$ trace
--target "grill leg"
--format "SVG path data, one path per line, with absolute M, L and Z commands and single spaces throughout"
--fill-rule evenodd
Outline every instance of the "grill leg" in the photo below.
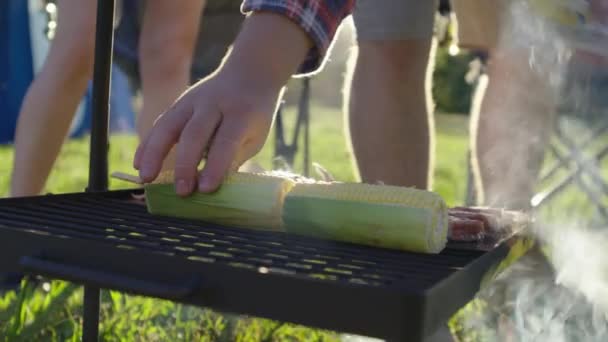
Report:
M 113 28 L 115 5 L 115 0 L 98 1 L 97 8 L 97 17 L 95 43 L 94 68 L 92 96 L 92 118 L 90 152 L 89 175 L 89 191 L 105 191 L 108 187 L 108 137 L 110 89 L 112 57 L 113 47 Z
M 97 4 L 97 11 L 95 45 L 92 106 L 92 119 L 88 191 L 105 191 L 108 187 L 108 162 L 107 158 L 108 140 L 108 125 L 111 69 L 113 46 L 113 29 L 115 5 L 115 0 L 99 0 Z M 100 288 L 93 286 L 85 285 L 84 290 L 83 311 L 83 342 L 98 342 L 100 297 Z
M 99 322 L 100 288 L 85 285 L 84 289 L 83 326 L 83 342 L 94 342 L 98 341 Z

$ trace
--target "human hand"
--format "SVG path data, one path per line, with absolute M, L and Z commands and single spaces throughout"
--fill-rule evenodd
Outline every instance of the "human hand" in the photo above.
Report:
M 590 0 L 590 13 L 593 21 L 603 25 L 608 24 L 608 0 Z
M 259 152 L 268 134 L 280 95 L 281 85 L 273 84 L 264 84 L 242 73 L 221 70 L 213 76 L 194 85 L 179 98 L 169 110 L 159 117 L 151 131 L 139 146 L 135 155 L 134 164 L 144 182 L 151 182 L 158 176 L 163 162 L 170 150 L 176 145 L 175 180 L 175 192 L 181 196 L 187 196 L 196 189 L 201 192 L 213 192 L 218 188 L 227 174 L 237 170 L 240 165 Z M 198 174 L 198 165 L 203 158 L 207 158 L 203 170 Z
M 175 180 L 177 195 L 187 196 L 196 188 L 201 192 L 213 192 L 218 188 L 228 173 L 237 170 L 240 165 L 260 150 L 267 136 L 283 87 L 301 64 L 312 45 L 312 41 L 304 31 L 290 19 L 280 14 L 255 12 L 246 19 L 242 29 L 225 61 L 215 74 L 193 86 L 180 97 L 168 111 L 159 117 L 151 131 L 143 140 L 136 152 L 133 166 L 139 171 L 142 182 L 151 182 L 157 177 L 162 164 L 170 150 L 176 145 Z M 197 168 L 202 158 L 206 158 L 205 165 L 199 176 Z M 272 39 L 260 39 L 260 37 L 272 37 Z

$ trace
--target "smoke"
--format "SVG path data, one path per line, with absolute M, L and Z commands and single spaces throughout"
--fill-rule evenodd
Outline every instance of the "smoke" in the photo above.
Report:
M 605 251 L 608 245 L 608 230 L 605 224 L 595 224 L 581 213 L 566 211 L 560 218 L 537 214 L 532 232 L 542 247 L 524 256 L 479 293 L 475 301 L 462 311 L 452 323 L 452 329 L 461 340 L 485 341 L 608 341 L 608 255 Z M 598 74 L 608 66 L 597 62 L 608 55 L 608 30 L 605 21 L 570 23 L 567 18 L 580 18 L 589 13 L 589 1 L 577 0 L 555 0 L 549 1 L 511 0 L 507 9 L 499 49 L 503 51 L 516 51 L 525 54 L 527 63 L 521 66 L 523 72 L 513 77 L 537 77 L 542 81 L 543 89 L 518 89 L 504 97 L 500 109 L 507 115 L 512 115 L 532 96 L 538 96 L 556 112 L 566 108 L 580 118 L 599 107 L 592 94 L 600 92 L 594 83 L 589 82 L 589 75 Z M 518 154 L 499 146 L 488 151 L 503 158 L 510 153 L 512 159 L 519 158 Z M 514 179 L 531 171 L 518 165 L 508 171 Z M 491 201 L 508 197 L 508 189 L 493 197 Z M 591 0 L 591 6 L 602 4 L 607 9 L 608 2 L 603 0 Z M 569 217 L 569 221 L 559 221 L 565 216 Z
M 608 242 L 608 230 L 585 228 L 581 225 L 566 226 L 545 228 L 541 235 L 548 248 L 547 253 L 555 269 L 555 283 L 578 292 L 587 299 L 593 308 L 608 315 L 608 258 L 605 254 L 605 248 Z
M 488 287 L 480 293 L 477 300 L 482 303 L 462 316 L 460 337 L 465 336 L 464 340 L 493 341 L 553 341 L 557 342 L 576 341 L 605 341 L 608 337 L 604 311 L 598 306 L 590 305 L 584 295 L 577 290 L 578 284 L 573 288 L 554 282 L 557 275 L 537 251 L 527 255 L 510 267 Z M 471 339 L 471 332 L 477 332 L 477 338 Z
M 563 224 L 536 228 L 535 233 L 545 248 L 530 252 L 509 267 L 488 286 L 482 290 L 472 304 L 456 316 L 455 329 L 456 335 L 463 340 L 472 341 L 554 341 L 558 342 L 583 341 L 608 341 L 608 259 L 602 254 L 608 240 L 608 232 L 597 229 L 581 229 L 582 225 L 578 224 L 567 225 Z

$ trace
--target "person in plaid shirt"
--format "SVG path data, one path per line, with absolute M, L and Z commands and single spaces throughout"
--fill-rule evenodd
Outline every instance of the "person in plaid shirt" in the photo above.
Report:
M 285 85 L 291 76 L 315 73 L 320 69 L 339 25 L 353 10 L 355 0 L 244 0 L 241 10 L 248 15 L 239 34 L 220 67 L 210 76 L 196 83 L 180 96 L 172 106 L 159 117 L 151 131 L 142 141 L 135 154 L 134 165 L 144 182 L 150 182 L 156 178 L 167 155 L 174 146 L 176 151 L 175 174 L 176 193 L 185 197 L 197 189 L 201 192 L 212 192 L 219 187 L 225 176 L 257 153 L 265 141 Z M 201 159 L 206 157 L 207 161 L 199 176 L 197 168 Z

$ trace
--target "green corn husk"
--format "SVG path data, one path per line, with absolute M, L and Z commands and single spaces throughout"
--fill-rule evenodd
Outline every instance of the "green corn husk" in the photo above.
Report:
M 275 175 L 265 174 L 236 173 L 229 176 L 215 193 L 205 194 L 196 192 L 187 197 L 180 197 L 175 192 L 172 172 L 165 172 L 153 183 L 144 185 L 146 196 L 146 202 L 149 213 L 156 215 L 193 219 L 228 226 L 280 231 L 282 227 L 281 211 L 285 194 L 293 187 L 294 183 L 290 178 Z
M 442 198 L 435 193 L 402 187 L 332 182 L 320 182 L 287 173 L 273 172 L 260 174 L 236 173 L 228 177 L 217 192 L 210 194 L 195 193 L 188 197 L 183 198 L 175 194 L 172 171 L 161 175 L 154 183 L 145 185 L 147 206 L 151 214 L 193 219 L 230 226 L 289 232 L 319 238 L 422 253 L 439 253 L 446 246 L 448 226 L 447 208 Z
M 364 184 L 326 183 L 305 184 L 299 183 L 286 195 L 283 211 L 283 221 L 287 232 L 321 238 L 399 250 L 435 254 L 444 249 L 447 243 L 448 221 L 447 206 L 439 195 L 427 191 L 401 187 Z

